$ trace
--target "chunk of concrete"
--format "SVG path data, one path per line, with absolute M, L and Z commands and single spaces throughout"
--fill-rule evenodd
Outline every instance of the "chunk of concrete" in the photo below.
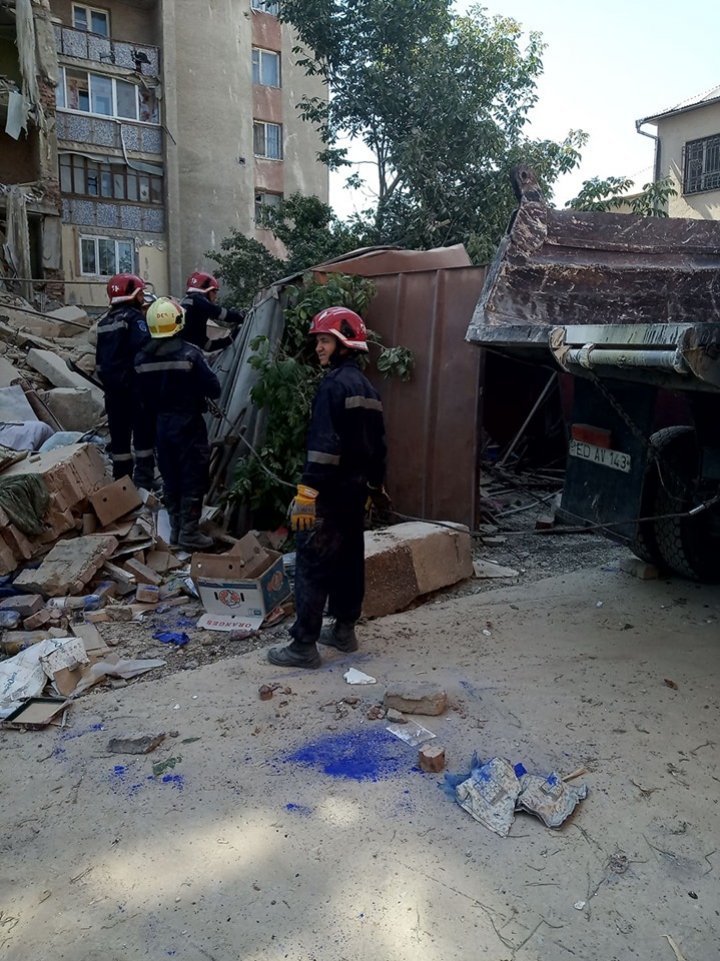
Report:
M 386 709 L 392 709 L 403 713 L 430 716 L 439 716 L 447 709 L 447 694 L 445 690 L 434 684 L 422 682 L 413 682 L 413 683 L 393 685 L 386 690 L 383 703 Z
M 24 595 L 17 595 L 6 598 L 0 601 L 0 612 L 11 610 L 16 611 L 20 614 L 21 618 L 29 617 L 43 607 L 43 600 L 38 594 L 26 594 Z
M 99 400 L 96 393 L 87 388 L 60 387 L 39 393 L 40 397 L 60 424 L 63 430 L 84 432 L 92 430 L 99 424 L 104 415 L 104 403 Z
M 473 576 L 473 567 L 470 536 L 467 528 L 461 525 L 440 526 L 421 522 L 411 522 L 365 533 L 365 571 L 366 587 L 363 612 L 368 617 L 383 616 L 403 609 L 420 596 L 446 587 Z
M 45 452 L 32 454 L 20 462 L 12 465 L 3 472 L 5 477 L 31 473 L 41 476 L 51 496 L 54 508 L 58 511 L 63 512 L 74 506 L 107 483 L 106 465 L 97 447 L 91 444 L 73 444 Z
M 12 385 L 20 376 L 20 372 L 15 368 L 13 364 L 4 357 L 0 356 L 0 389 Z
M 17 588 L 40 594 L 47 597 L 59 597 L 71 594 L 81 594 L 85 586 L 102 566 L 107 558 L 117 549 L 118 543 L 115 537 L 107 535 L 89 535 L 58 542 L 47 555 L 37 570 L 25 570 L 16 578 L 14 583 Z
M 104 405 L 104 396 L 102 391 L 94 386 L 85 378 L 70 369 L 61 357 L 49 350 L 33 348 L 28 351 L 26 360 L 29 366 L 43 375 L 56 387 L 72 388 L 92 391 L 97 403 Z
M 628 556 L 620 560 L 619 565 L 621 570 L 641 580 L 650 580 L 659 578 L 659 571 L 657 567 L 635 556 Z

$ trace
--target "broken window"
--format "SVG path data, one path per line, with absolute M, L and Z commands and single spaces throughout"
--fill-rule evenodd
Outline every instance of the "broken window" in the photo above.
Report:
M 278 124 L 261 121 L 254 121 L 253 127 L 254 143 L 254 152 L 255 156 L 270 159 L 281 160 L 283 155 L 282 145 L 282 125 Z
M 80 237 L 80 255 L 81 273 L 98 276 L 111 276 L 117 273 L 132 272 L 134 268 L 134 248 L 132 240 L 123 240 L 104 237 L 86 237 Z
M 280 78 L 280 54 L 276 52 L 254 47 L 252 51 L 252 78 L 254 84 L 276 87 L 280 87 L 281 83 Z
M 683 190 L 684 194 L 720 189 L 720 134 L 711 136 L 686 143 L 685 148 L 684 179 Z
M 262 217 L 263 208 L 274 207 L 278 206 L 283 198 L 283 194 L 258 191 L 255 194 L 255 220 L 257 224 L 263 228 Z
M 108 38 L 110 34 L 109 27 L 109 12 L 106 10 L 99 9 L 79 4 L 73 4 L 72 9 L 72 13 L 73 25 L 75 29 L 92 32 Z
M 65 194 L 149 203 L 158 205 L 163 203 L 163 176 L 144 173 L 139 173 L 123 164 L 112 164 L 108 162 L 99 162 L 78 154 L 63 154 L 60 158 L 60 174 L 61 190 Z
M 141 87 L 128 81 L 99 74 L 62 67 L 57 93 L 57 108 L 66 109 L 150 123 L 159 123 L 158 99 L 155 89 Z
M 251 0 L 251 8 L 254 10 L 264 12 L 277 17 L 279 13 L 279 2 L 274 2 L 274 0 Z

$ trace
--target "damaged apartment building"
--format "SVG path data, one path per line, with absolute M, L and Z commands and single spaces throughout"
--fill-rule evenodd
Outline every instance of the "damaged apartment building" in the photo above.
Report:
M 325 96 L 325 89 L 317 78 L 307 78 L 291 53 L 295 41 L 288 26 L 278 20 L 278 4 L 264 0 L 217 0 L 200 6 L 192 0 L 111 0 L 98 6 L 63 0 L 0 0 L 0 110 L 5 121 L 0 166 L 2 196 L 12 231 L 17 231 L 16 205 L 27 208 L 29 253 L 17 253 L 17 243 L 5 242 L 13 261 L 2 274 L 33 281 L 36 298 L 44 280 L 59 277 L 64 281 L 64 300 L 92 309 L 104 307 L 106 278 L 118 271 L 137 271 L 160 293 L 182 294 L 185 275 L 197 267 L 213 268 L 207 254 L 235 229 L 272 245 L 272 237 L 255 226 L 256 209 L 298 191 L 328 200 L 328 170 L 315 159 L 321 145 L 317 132 L 301 120 L 295 106 L 303 95 Z M 28 290 L 12 289 L 30 299 Z

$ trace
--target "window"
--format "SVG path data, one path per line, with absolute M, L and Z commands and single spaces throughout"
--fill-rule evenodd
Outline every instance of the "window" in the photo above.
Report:
M 133 272 L 134 268 L 134 249 L 132 240 L 118 240 L 102 237 L 80 237 L 80 248 L 81 273 L 85 275 L 108 276 L 118 273 Z
M 255 220 L 260 227 L 264 227 L 262 220 L 262 210 L 271 207 L 275 207 L 279 205 L 283 198 L 282 194 L 258 191 L 255 195 Z
M 251 0 L 251 8 L 254 10 L 267 13 L 274 16 L 278 16 L 279 12 L 279 2 L 274 2 L 274 0 Z
M 163 204 L 163 176 L 141 172 L 121 164 L 100 163 L 80 155 L 63 154 L 60 158 L 60 181 L 62 193 L 67 194 L 157 204 Z
M 79 30 L 87 31 L 98 34 L 105 37 L 109 37 L 110 33 L 109 28 L 109 11 L 98 9 L 78 4 L 73 4 L 72 9 L 73 26 Z
M 274 123 L 270 123 L 259 121 L 254 121 L 253 127 L 254 147 L 254 152 L 255 156 L 278 160 L 283 159 L 282 125 Z
M 280 76 L 280 55 L 279 53 L 258 48 L 252 48 L 252 75 L 253 83 L 256 84 L 274 87 L 280 87 L 281 83 Z
M 720 133 L 712 136 L 686 143 L 685 148 L 685 163 L 683 192 L 687 194 L 696 192 L 720 189 Z
M 155 90 L 148 88 L 141 88 L 137 85 L 121 79 L 69 68 L 62 68 L 57 91 L 57 107 L 100 115 L 151 123 L 159 123 L 158 101 Z

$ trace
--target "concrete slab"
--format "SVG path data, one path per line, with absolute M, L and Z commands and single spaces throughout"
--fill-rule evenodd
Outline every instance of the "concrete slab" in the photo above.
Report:
M 118 541 L 112 536 L 95 534 L 72 538 L 58 542 L 47 555 L 36 570 L 23 570 L 14 581 L 16 588 L 41 594 L 46 597 L 61 597 L 70 594 L 81 594 L 84 587 L 102 566 L 106 559 L 117 549 Z
M 27 362 L 30 367 L 42 374 L 56 387 L 71 388 L 82 390 L 90 390 L 97 404 L 104 405 L 104 396 L 102 391 L 94 386 L 85 378 L 70 369 L 62 358 L 50 350 L 35 348 L 31 348 L 27 355 Z
M 97 396 L 98 392 L 85 388 L 60 387 L 39 393 L 40 397 L 60 424 L 63 430 L 87 432 L 97 427 L 104 417 L 104 402 Z
M 5 817 L 5 857 L 13 872 L 4 894 L 4 912 L 17 921 L 2 930 L 8 957 L 40 958 L 71 950 L 73 961 L 135 957 L 309 961 L 463 961 L 467 959 L 672 961 L 668 933 L 688 960 L 709 961 L 717 956 L 717 904 L 720 899 L 718 778 L 719 590 L 676 581 L 639 581 L 620 573 L 593 570 L 463 597 L 439 597 L 434 603 L 361 627 L 361 653 L 347 658 L 327 652 L 321 671 L 290 672 L 268 666 L 261 651 L 79 698 L 69 712 L 69 727 L 34 733 L 5 732 L 0 742 Z M 418 773 L 416 752 L 364 716 L 376 692 L 346 685 L 341 675 L 353 663 L 385 682 L 415 678 L 443 685 L 452 705 L 443 717 L 422 719 L 445 748 L 449 772 L 465 772 L 475 749 L 484 759 L 497 754 L 541 772 L 588 767 L 589 795 L 566 827 L 552 832 L 530 816 L 519 815 L 508 839 L 501 839 L 475 822 L 441 791 L 442 775 Z M 148 758 L 107 757 L 107 739 L 127 733 L 129 720 L 136 731 L 179 731 Z M 277 682 L 293 691 L 260 702 L 258 687 Z M 321 708 L 350 694 L 363 699 L 329 714 Z M 192 643 L 172 658 L 193 658 Z

